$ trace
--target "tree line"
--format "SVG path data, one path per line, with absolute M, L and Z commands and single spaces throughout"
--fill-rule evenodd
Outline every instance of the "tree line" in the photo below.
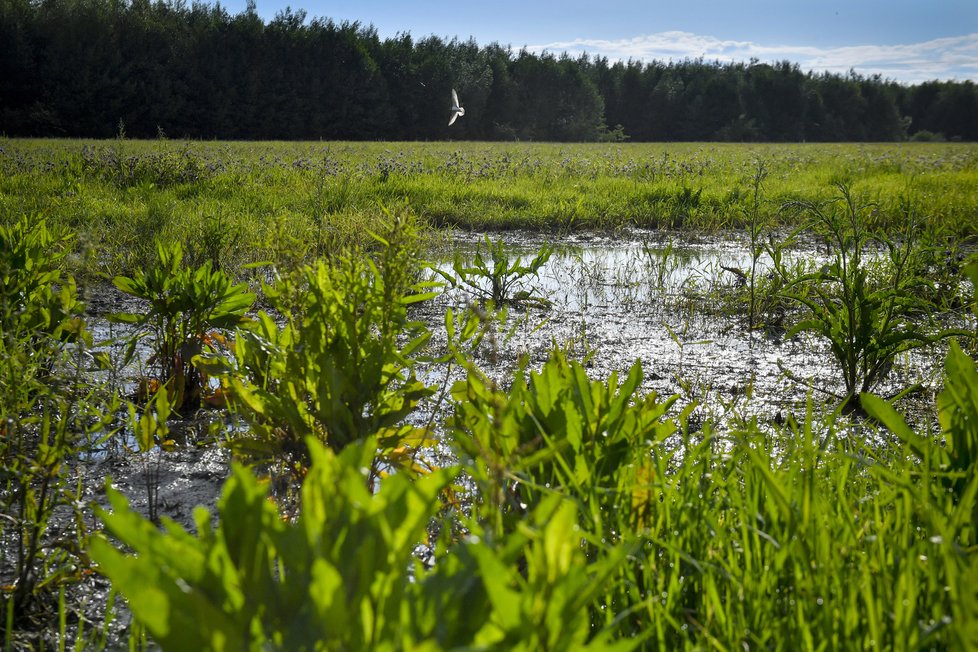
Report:
M 875 76 L 802 72 L 794 63 L 719 63 L 699 59 L 676 62 L 613 62 L 603 57 L 539 54 L 504 46 L 428 36 L 418 39 L 405 32 L 382 40 L 372 26 L 307 17 L 305 12 L 286 9 L 267 22 L 260 18 L 252 0 L 244 11 L 233 16 L 218 4 L 177 0 L 0 0 L 0 134 L 11 136 L 108 137 L 114 136 L 237 139 L 537 140 L 546 141 L 893 141 L 907 139 L 978 140 L 978 87 L 972 82 L 933 81 L 909 86 Z M 467 114 L 448 128 L 450 89 L 456 88 Z

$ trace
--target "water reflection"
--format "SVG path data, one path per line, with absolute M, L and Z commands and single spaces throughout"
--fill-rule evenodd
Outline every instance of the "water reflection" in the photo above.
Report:
M 807 334 L 786 339 L 783 328 L 748 330 L 744 304 L 752 261 L 749 246 L 742 233 L 716 238 L 700 238 L 651 232 L 636 232 L 621 236 L 576 236 L 550 242 L 556 251 L 536 276 L 522 279 L 520 288 L 545 296 L 551 304 L 548 309 L 512 306 L 505 320 L 497 325 L 491 353 L 476 351 L 476 362 L 503 384 L 522 358 L 539 365 L 554 346 L 586 361 L 593 378 L 604 378 L 614 371 L 623 372 L 638 358 L 645 371 L 644 390 L 666 395 L 677 394 L 739 417 L 775 418 L 804 409 L 808 395 L 823 401 L 823 391 L 842 393 L 843 384 L 826 343 Z M 933 378 L 940 355 L 933 351 L 921 350 L 898 360 L 888 386 L 880 388 L 881 392 Z M 445 308 L 463 309 L 473 296 L 453 288 L 423 309 L 439 340 Z M 508 251 L 528 261 L 545 241 L 540 236 L 505 235 Z M 814 246 L 803 244 L 783 253 L 787 263 L 816 267 L 826 260 Z M 772 272 L 771 259 L 763 254 L 754 261 L 756 282 L 761 288 Z M 473 254 L 479 242 L 474 237 L 460 246 L 464 256 Z M 791 381 L 785 370 L 797 378 Z

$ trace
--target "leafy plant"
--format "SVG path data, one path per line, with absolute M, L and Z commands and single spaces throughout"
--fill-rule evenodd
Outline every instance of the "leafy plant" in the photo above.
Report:
M 929 305 L 918 288 L 928 282 L 913 272 L 915 251 L 912 227 L 901 243 L 868 231 L 864 221 L 873 205 L 858 203 L 845 185 L 839 185 L 839 197 L 825 204 L 802 202 L 797 206 L 812 217 L 815 228 L 823 231 L 830 248 L 830 261 L 818 270 L 793 276 L 777 248 L 771 248 L 774 268 L 784 281 L 783 296 L 801 306 L 806 314 L 789 330 L 788 337 L 801 332 L 812 332 L 828 341 L 833 356 L 841 371 L 845 393 L 838 397 L 848 409 L 857 409 L 856 394 L 869 391 L 885 379 L 899 354 L 930 344 L 946 336 L 948 332 L 932 333 L 919 324 L 919 318 L 928 313 Z M 885 253 L 878 264 L 873 261 L 871 250 L 875 245 Z
M 195 269 L 181 267 L 183 248 L 177 243 L 166 245 L 159 241 L 157 248 L 160 263 L 146 271 L 140 270 L 132 277 L 118 276 L 113 279 L 113 284 L 123 292 L 150 302 L 147 312 L 114 314 L 110 317 L 116 321 L 133 325 L 139 330 L 133 338 L 133 349 L 138 338 L 151 337 L 159 383 L 168 388 L 172 408 L 178 412 L 200 408 L 206 380 L 193 364 L 193 358 L 204 351 L 210 332 L 215 329 L 231 329 L 242 323 L 255 298 L 245 284 L 236 284 L 223 272 L 214 270 L 210 261 Z
M 9 224 L 0 224 L 0 341 L 4 347 L 5 361 L 44 373 L 53 371 L 54 358 L 58 356 L 64 343 L 77 340 L 84 334 L 83 305 L 78 299 L 74 278 L 62 276 L 61 267 L 70 251 L 71 238 L 63 232 L 49 229 L 45 220 L 22 217 Z
M 518 373 L 511 388 L 503 392 L 476 370 L 471 368 L 465 381 L 454 386 L 455 412 L 452 423 L 453 445 L 473 476 L 479 491 L 480 517 L 496 532 L 511 531 L 526 511 L 552 491 L 572 495 L 582 506 L 581 517 L 594 521 L 589 531 L 609 531 L 614 528 L 604 521 L 630 518 L 614 486 L 625 492 L 641 471 L 650 442 L 660 441 L 676 431 L 676 423 L 664 416 L 677 397 L 660 402 L 655 394 L 637 396 L 642 377 L 641 366 L 637 361 L 621 383 L 615 373 L 606 382 L 590 381 L 583 366 L 555 351 L 539 372 L 531 372 L 527 381 Z
M 70 485 L 70 463 L 94 440 L 108 432 L 114 403 L 103 403 L 98 388 L 80 375 L 90 337 L 85 327 L 73 277 L 63 277 L 60 267 L 68 253 L 68 237 L 48 229 L 45 221 L 21 217 L 12 223 L 0 225 L 0 595 L 2 599 L 2 626 L 4 641 L 12 642 L 15 630 L 36 619 L 43 623 L 60 586 L 79 577 L 79 544 L 86 534 L 77 491 Z M 50 530 L 56 514 L 76 522 L 75 536 L 57 535 Z
M 661 321 L 662 326 L 665 328 L 669 337 L 677 347 L 679 351 L 679 358 L 677 367 L 673 377 L 675 381 L 679 384 L 687 395 L 691 394 L 692 386 L 691 382 L 685 377 L 684 363 L 686 347 L 691 346 L 710 344 L 711 340 L 690 340 L 686 337 L 690 329 L 690 324 L 688 320 L 682 324 L 682 327 L 672 327 L 666 321 Z
M 544 306 L 549 304 L 545 298 L 537 295 L 531 290 L 523 289 L 517 290 L 526 278 L 537 275 L 540 269 L 551 257 L 553 250 L 550 245 L 543 245 L 528 264 L 524 264 L 521 256 L 512 259 L 501 238 L 493 243 L 486 234 L 485 241 L 487 257 L 483 255 L 482 247 L 478 247 L 470 265 L 460 252 L 456 252 L 452 266 L 452 273 L 436 268 L 432 269 L 454 287 L 460 285 L 473 293 L 482 300 L 491 302 L 492 306 L 499 307 L 508 303 L 516 304 L 521 303 Z
M 199 261 L 201 263 L 209 261 L 214 272 L 219 272 L 232 266 L 226 263 L 222 265 L 222 260 L 227 261 L 240 246 L 246 234 L 239 224 L 225 216 L 222 210 L 218 209 L 214 214 L 203 214 L 199 227 L 188 234 L 186 240 L 187 262 Z
M 732 311 L 739 315 L 745 312 L 748 331 L 752 332 L 759 328 L 771 331 L 783 331 L 783 322 L 791 304 L 780 291 L 784 283 L 783 276 L 796 277 L 806 272 L 808 261 L 798 259 L 789 264 L 784 262 L 784 253 L 790 250 L 803 228 L 798 226 L 785 234 L 775 234 L 771 228 L 776 224 L 775 215 L 765 209 L 764 186 L 769 174 L 768 162 L 755 161 L 747 181 L 750 185 L 749 202 L 741 208 L 747 235 L 747 253 L 749 257 L 749 265 L 743 268 L 720 263 L 719 268 L 733 276 L 733 287 L 724 287 L 720 303 L 728 305 Z M 765 266 L 765 257 L 778 260 L 782 264 L 781 273 Z M 738 187 L 735 194 L 741 195 Z M 755 340 L 751 337 L 751 347 Z
M 269 314 L 261 312 L 255 322 L 237 333 L 233 356 L 198 360 L 202 368 L 220 377 L 230 407 L 246 419 L 251 430 L 235 437 L 235 446 L 256 460 L 282 463 L 289 477 L 300 478 L 309 462 L 305 442 L 310 436 L 337 451 L 368 436 L 376 435 L 384 451 L 384 461 L 407 470 L 414 468 L 413 449 L 431 443 L 427 429 L 402 423 L 420 401 L 433 392 L 414 375 L 415 357 L 431 336 L 422 324 L 408 320 L 408 306 L 434 297 L 426 285 L 410 280 L 414 270 L 402 245 L 383 241 L 379 267 L 368 255 L 357 251 L 338 257 L 332 265 L 324 261 L 303 268 L 298 277 L 286 277 L 274 288 L 265 288 L 270 301 L 287 315 L 287 323 L 281 328 Z M 291 305 L 297 295 L 303 297 L 299 306 Z
M 307 443 L 313 463 L 303 488 L 303 510 L 294 523 L 287 523 L 266 496 L 267 487 L 242 467 L 236 467 L 218 504 L 219 526 L 215 529 L 205 508 L 196 509 L 197 538 L 164 518 L 165 533 L 130 510 L 121 494 L 107 487 L 113 513 L 101 513 L 108 530 L 138 553 L 134 556 L 123 555 L 102 537 L 91 541 L 91 554 L 117 589 L 127 596 L 131 608 L 163 649 L 261 649 L 269 645 L 286 649 L 366 649 L 397 639 L 405 625 L 402 603 L 412 591 L 411 554 L 439 505 L 437 497 L 451 479 L 449 472 L 434 473 L 414 483 L 402 474 L 385 479 L 376 493 L 371 492 L 360 469 L 371 465 L 376 442 L 370 439 L 348 448 L 338 457 L 314 440 Z
M 120 493 L 106 486 L 113 512 L 101 511 L 107 530 L 135 553 L 119 552 L 105 536 L 91 539 L 90 552 L 100 570 L 127 599 L 134 614 L 163 649 L 402 649 L 443 649 L 473 646 L 494 649 L 583 649 L 593 636 L 596 649 L 608 649 L 605 636 L 593 634 L 585 613 L 591 598 L 625 551 L 597 566 L 586 567 L 574 535 L 575 504 L 554 498 L 539 506 L 521 532 L 493 544 L 471 538 L 445 550 L 432 568 L 426 568 L 413 557 L 457 470 L 439 470 L 417 480 L 400 473 L 383 478 L 374 492 L 367 484 L 361 470 L 372 465 L 377 442 L 369 437 L 337 454 L 311 439 L 308 443 L 312 464 L 302 490 L 302 511 L 294 522 L 286 521 L 266 496 L 267 487 L 242 467 L 236 466 L 219 502 L 217 527 L 204 507 L 196 510 L 197 537 L 164 518 L 164 532 L 131 510 Z M 525 575 L 514 562 L 517 556 L 525 559 Z M 632 649 L 637 643 L 626 642 L 617 649 Z

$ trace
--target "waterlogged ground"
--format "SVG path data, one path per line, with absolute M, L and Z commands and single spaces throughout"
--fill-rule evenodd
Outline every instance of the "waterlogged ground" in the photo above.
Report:
M 605 379 L 613 372 L 623 373 L 638 359 L 644 370 L 643 390 L 666 396 L 679 393 L 685 401 L 698 400 L 720 426 L 727 422 L 724 416 L 756 416 L 760 419 L 782 419 L 789 413 L 803 413 L 809 396 L 817 403 L 832 402 L 828 392 L 842 393 L 843 385 L 827 344 L 809 335 L 785 336 L 791 318 L 789 305 L 776 306 L 757 317 L 761 327 L 749 330 L 743 305 L 748 293 L 745 279 L 736 271 L 749 272 L 752 263 L 747 240 L 740 234 L 696 238 L 685 235 L 637 231 L 615 235 L 579 235 L 552 242 L 556 251 L 536 276 L 528 276 L 520 286 L 547 300 L 547 307 L 515 304 L 475 353 L 480 366 L 502 384 L 524 358 L 531 369 L 541 363 L 555 346 L 584 361 L 595 378 Z M 943 349 L 937 346 L 898 359 L 887 384 L 877 389 L 883 396 L 916 383 L 934 388 Z M 445 330 L 438 325 L 448 307 L 459 312 L 474 298 L 471 292 L 453 288 L 422 308 L 423 316 L 443 339 Z M 547 242 L 538 235 L 505 235 L 506 243 L 521 251 L 524 264 Z M 826 261 L 814 244 L 801 244 L 785 256 L 798 264 L 819 266 Z M 769 279 L 770 260 L 761 255 L 755 268 L 758 285 Z M 460 244 L 461 251 L 485 250 L 485 243 L 470 235 Z
M 698 402 L 693 418 L 699 425 L 709 420 L 719 432 L 734 427 L 739 419 L 756 417 L 762 425 L 805 413 L 807 400 L 830 413 L 835 403 L 825 392 L 842 392 L 841 382 L 826 344 L 807 336 L 786 337 L 786 307 L 772 307 L 761 318 L 768 326 L 750 331 L 743 311 L 744 279 L 733 269 L 751 270 L 750 251 L 742 234 L 702 237 L 654 232 L 632 231 L 612 235 L 582 234 L 547 241 L 539 234 L 506 233 L 502 236 L 511 252 L 527 263 L 544 244 L 554 245 L 554 254 L 536 275 L 526 277 L 513 291 L 524 290 L 540 300 L 508 307 L 505 317 L 484 317 L 485 336 L 470 355 L 482 371 L 505 388 L 520 365 L 537 368 L 555 347 L 584 362 L 594 379 L 605 379 L 615 371 L 622 375 L 639 359 L 645 374 L 641 391 L 680 396 L 679 407 Z M 132 453 L 133 441 L 117 440 L 76 468 L 85 501 L 103 502 L 105 478 L 129 496 L 134 507 L 147 512 L 147 478 L 158 487 L 159 514 L 190 528 L 195 505 L 213 506 L 228 472 L 229 454 L 208 435 L 208 425 L 226 417 L 213 411 L 174 427 L 176 438 L 184 443 L 171 452 L 155 451 L 148 456 Z M 927 389 L 913 400 L 926 407 L 937 387 L 943 350 L 937 347 L 898 359 L 881 395 L 918 383 Z M 139 310 L 140 305 L 111 287 L 87 288 L 87 298 L 94 335 L 118 356 L 126 333 L 104 319 L 109 312 Z M 446 288 L 437 298 L 418 307 L 414 316 L 432 328 L 431 355 L 442 353 L 446 347 L 445 313 L 450 309 L 458 315 L 477 302 L 474 294 L 462 288 Z M 92 628 L 101 628 L 108 591 L 108 583 L 93 575 L 87 582 L 72 588 L 69 600 Z M 446 389 L 465 372 L 457 365 L 427 364 L 418 371 L 427 383 Z M 141 348 L 135 361 L 110 380 L 123 392 L 133 391 L 136 376 L 143 372 L 150 349 Z M 481 235 L 458 233 L 452 246 L 467 261 L 484 242 Z M 786 254 L 799 264 L 820 265 L 823 258 L 814 244 L 801 244 Z M 108 640 L 119 644 L 128 624 L 126 609 L 117 604 L 114 622 L 107 630 Z M 431 402 L 416 413 L 418 423 L 444 418 L 444 403 Z M 438 268 L 449 271 L 452 251 L 431 252 Z M 770 261 L 758 260 L 757 279 L 766 279 Z M 447 450 L 441 450 L 437 459 L 448 460 Z M 920 419 L 930 419 L 922 408 Z
M 749 247 L 742 234 L 702 237 L 655 232 L 633 231 L 611 235 L 583 234 L 547 241 L 538 234 L 507 233 L 502 237 L 511 253 L 527 264 L 545 243 L 554 246 L 554 253 L 535 275 L 527 275 L 512 290 L 514 295 L 522 289 L 541 301 L 513 303 L 500 313 L 489 314 L 475 292 L 463 287 L 445 287 L 436 298 L 417 307 L 412 317 L 425 323 L 433 333 L 428 354 L 435 358 L 446 351 L 445 315 L 450 309 L 458 317 L 473 306 L 483 315 L 482 338 L 477 347 L 463 346 L 481 371 L 505 388 L 522 364 L 529 370 L 539 367 L 555 348 L 584 363 L 594 379 L 606 379 L 615 372 L 621 377 L 639 360 L 645 376 L 640 390 L 665 397 L 680 394 L 680 406 L 696 401 L 698 420 L 709 419 L 720 432 L 734 425 L 738 419 L 755 417 L 762 423 L 803 415 L 809 402 L 830 413 L 839 402 L 829 394 L 842 394 L 843 384 L 826 343 L 806 333 L 788 337 L 789 306 L 776 306 L 757 317 L 762 326 L 749 330 L 743 304 L 747 290 L 743 278 L 733 269 L 750 271 Z M 174 438 L 185 443 L 173 453 L 164 454 L 159 468 L 161 512 L 189 525 L 192 505 L 214 496 L 225 476 L 226 458 L 207 434 L 209 424 L 224 417 L 211 410 L 194 421 L 174 426 Z M 944 346 L 937 345 L 900 357 L 878 394 L 889 395 L 916 383 L 926 388 L 915 400 L 924 407 L 937 389 Z M 99 477 L 111 476 L 120 488 L 132 490 L 134 504 L 146 503 L 142 483 L 145 461 L 135 454 L 127 464 L 126 446 L 136 448 L 124 435 L 92 460 L 91 473 Z M 90 315 L 96 341 L 108 341 L 113 355 L 120 356 L 128 333 L 104 319 L 112 311 L 140 311 L 140 303 L 108 286 L 89 292 Z M 466 373 L 459 365 L 421 364 L 419 374 L 426 383 L 446 390 Z M 124 393 L 135 391 L 135 378 L 146 373 L 149 347 L 141 344 L 135 360 L 110 380 Z M 467 262 L 485 243 L 481 234 L 458 233 L 452 246 Z M 814 244 L 801 244 L 786 255 L 800 264 L 820 266 L 825 260 Z M 421 406 L 415 418 L 421 424 L 444 418 L 444 402 Z M 451 252 L 431 252 L 438 268 L 449 272 Z M 767 277 L 771 263 L 761 255 L 757 265 L 758 284 Z

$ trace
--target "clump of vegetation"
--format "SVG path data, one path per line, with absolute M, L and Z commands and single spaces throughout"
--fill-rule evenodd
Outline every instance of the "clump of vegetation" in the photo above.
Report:
M 766 249 L 764 236 L 770 222 L 769 215 L 763 210 L 763 183 L 768 173 L 764 162 L 758 162 L 751 179 L 752 192 L 746 220 L 749 240 L 750 270 L 745 273 L 745 281 L 749 293 L 748 328 L 753 330 L 762 312 L 761 287 L 759 276 L 759 264 Z
M 960 332 L 953 330 L 939 330 L 928 324 L 921 324 L 921 317 L 929 314 L 934 305 L 920 286 L 929 286 L 929 281 L 919 273 L 918 255 L 912 223 L 900 242 L 870 230 L 867 222 L 872 205 L 859 203 L 846 185 L 839 185 L 839 198 L 827 203 L 802 202 L 797 206 L 812 216 L 814 229 L 824 235 L 829 247 L 829 262 L 813 272 L 793 275 L 783 262 L 779 249 L 772 249 L 774 268 L 784 281 L 781 295 L 802 306 L 805 312 L 788 333 L 812 332 L 827 340 L 842 376 L 844 393 L 836 396 L 850 409 L 856 409 L 858 394 L 871 391 L 887 377 L 897 356 Z M 873 259 L 874 248 L 883 256 Z M 907 219 L 913 220 L 908 208 Z
M 493 243 L 487 234 L 484 241 L 487 256 L 483 255 L 482 247 L 477 248 L 471 263 L 467 262 L 466 257 L 460 252 L 456 252 L 452 266 L 452 273 L 433 267 L 436 273 L 454 287 L 460 286 L 472 293 L 481 301 L 488 301 L 491 306 L 499 308 L 507 304 L 526 304 L 540 306 L 546 306 L 548 302 L 546 298 L 536 294 L 532 288 L 528 289 L 524 286 L 526 279 L 537 275 L 541 267 L 547 263 L 553 252 L 552 247 L 544 244 L 528 263 L 524 264 L 522 256 L 513 257 L 507 250 L 502 238 Z
M 143 485 L 146 490 L 147 515 L 150 521 L 158 524 L 160 519 L 159 508 L 160 469 L 163 461 L 163 453 L 175 449 L 175 441 L 169 437 L 169 428 L 167 422 L 171 414 L 171 406 L 166 386 L 157 389 L 153 396 L 147 401 L 140 415 L 136 405 L 130 402 L 128 406 L 129 416 L 129 425 L 132 429 L 138 452 L 141 458 L 142 466 Z M 150 459 L 155 451 L 156 459 Z
M 269 313 L 261 312 L 253 323 L 237 331 L 233 355 L 202 360 L 197 363 L 219 377 L 230 408 L 249 422 L 251 431 L 235 437 L 234 448 L 257 461 L 274 461 L 285 491 L 301 478 L 310 462 L 306 441 L 312 437 L 336 452 L 371 435 L 377 437 L 383 452 L 377 461 L 409 472 L 415 467 L 411 450 L 431 443 L 427 430 L 402 423 L 421 400 L 434 392 L 415 377 L 416 355 L 432 335 L 424 326 L 408 318 L 408 306 L 434 297 L 425 285 L 414 280 L 418 262 L 412 258 L 415 235 L 410 223 L 398 220 L 390 230 L 391 240 L 378 237 L 380 251 L 374 255 L 358 250 L 299 269 L 296 274 L 284 276 L 275 287 L 265 287 L 265 295 L 287 322 L 281 327 Z
M 42 374 L 53 372 L 56 360 L 66 343 L 78 340 L 84 334 L 83 307 L 78 298 L 74 278 L 63 276 L 61 268 L 71 249 L 71 237 L 65 233 L 50 229 L 45 220 L 23 217 L 9 224 L 0 224 L 0 284 L 0 324 L 3 336 L 0 340 L 4 346 L 5 361 L 10 368 L 22 367 Z
M 30 630 L 32 621 L 43 621 L 57 610 L 57 597 L 66 583 L 79 578 L 85 567 L 83 551 L 88 528 L 82 516 L 69 464 L 101 437 L 111 432 L 112 413 L 116 408 L 82 372 L 90 337 L 85 326 L 73 278 L 64 276 L 60 268 L 70 249 L 68 236 L 49 229 L 44 220 L 24 217 L 10 224 L 0 224 L 0 470 L 0 596 L 3 600 L 0 627 L 6 648 L 10 648 L 18 630 Z M 51 532 L 56 513 L 74 523 L 67 536 Z
M 125 293 L 148 301 L 148 309 L 144 312 L 117 313 L 111 316 L 116 321 L 133 325 L 136 329 L 129 351 L 131 356 L 138 340 L 150 336 L 157 375 L 150 379 L 153 385 L 167 388 L 173 409 L 177 411 L 193 411 L 201 406 L 206 388 L 206 378 L 193 363 L 194 358 L 202 353 L 215 336 L 211 332 L 217 329 L 227 330 L 241 324 L 255 297 L 244 284 L 235 284 L 227 274 L 213 268 L 210 260 L 195 269 L 182 266 L 183 249 L 178 243 L 166 245 L 161 242 L 157 245 L 158 264 L 146 270 L 140 270 L 132 277 L 118 276 L 113 281 L 114 285 Z
M 592 520 L 586 531 L 611 535 L 621 520 L 642 523 L 650 507 L 636 495 L 636 501 L 623 513 L 622 494 L 632 492 L 638 479 L 649 477 L 656 451 L 648 446 L 665 440 L 679 429 L 674 420 L 665 416 L 677 397 L 660 402 L 655 394 L 636 395 L 643 377 L 640 363 L 635 363 L 621 383 L 615 373 L 605 381 L 591 381 L 582 365 L 555 351 L 539 372 L 530 372 L 527 381 L 518 372 L 512 386 L 502 391 L 474 368 L 454 388 L 453 446 L 476 483 L 478 516 L 484 527 L 498 534 L 516 529 L 523 516 L 552 493 L 572 494 L 582 509 L 581 517 Z
M 185 184 L 194 184 L 205 180 L 219 169 L 213 162 L 204 160 L 192 150 L 187 143 L 179 152 L 164 148 L 154 152 L 126 154 L 124 143 L 124 131 L 113 146 L 83 146 L 81 154 L 81 168 L 84 173 L 108 182 L 121 189 L 142 186 L 152 188 L 163 188 Z
M 211 527 L 211 515 L 202 507 L 196 512 L 197 537 L 169 522 L 163 533 L 133 512 L 119 492 L 106 488 L 114 511 L 101 513 L 109 532 L 132 547 L 136 555 L 125 555 L 103 536 L 93 539 L 90 550 L 102 570 L 127 597 L 134 614 L 164 649 L 262 649 L 269 646 L 298 650 L 323 649 L 380 649 L 403 646 L 454 649 L 475 644 L 496 649 L 607 649 L 608 636 L 592 631 L 586 607 L 617 560 L 587 565 L 575 537 L 576 507 L 552 498 L 533 510 L 521 529 L 494 543 L 472 537 L 442 544 L 445 562 L 426 568 L 413 558 L 416 543 L 424 539 L 432 518 L 438 518 L 456 469 L 439 470 L 416 480 L 402 473 L 384 477 L 372 492 L 360 469 L 375 466 L 376 439 L 368 438 L 336 453 L 311 438 L 308 443 L 312 464 L 302 489 L 303 510 L 294 522 L 284 518 L 266 496 L 267 488 L 241 467 L 236 468 L 218 505 L 219 526 Z M 516 571 L 517 556 L 525 573 Z

